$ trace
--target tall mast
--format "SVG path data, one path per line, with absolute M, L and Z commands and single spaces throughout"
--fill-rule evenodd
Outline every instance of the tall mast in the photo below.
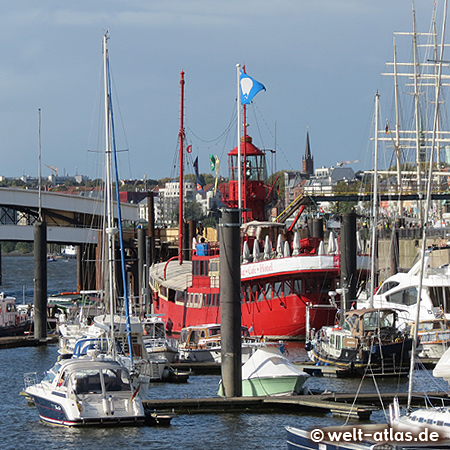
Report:
M 394 82 L 395 104 L 396 123 L 395 124 L 396 132 L 396 136 L 394 145 L 395 149 L 397 166 L 397 186 L 399 197 L 398 208 L 399 216 L 401 217 L 403 213 L 403 203 L 401 199 L 402 194 L 401 171 L 401 155 L 400 138 L 399 134 L 400 130 L 399 119 L 399 102 L 398 83 L 397 60 L 397 50 L 396 46 L 395 35 L 394 36 Z
M 178 235 L 179 243 L 179 256 L 178 254 L 179 263 L 182 264 L 183 258 L 183 231 L 184 226 L 183 209 L 183 188 L 184 182 L 183 169 L 184 163 L 183 158 L 184 148 L 184 139 L 185 137 L 184 126 L 184 73 L 182 70 L 180 74 L 181 75 L 180 84 L 181 89 L 180 110 L 180 129 L 179 133 L 180 151 L 180 165 L 179 188 L 179 237 Z
M 240 76 L 240 64 L 236 64 L 237 72 L 237 137 L 238 141 L 237 146 L 238 158 L 238 208 L 240 212 L 240 217 L 241 219 L 242 199 L 242 176 L 241 153 L 241 99 Z
M 247 158 L 246 160 L 247 152 L 247 137 L 246 128 L 247 130 L 246 121 L 246 106 L 244 103 L 243 108 L 243 164 L 243 194 L 244 192 L 243 199 L 243 205 L 244 211 L 247 207 Z M 246 211 L 243 214 L 246 219 L 243 221 L 247 221 Z
M 379 127 L 378 123 L 379 113 L 379 95 L 377 91 L 375 98 L 375 136 L 374 151 L 373 196 L 373 214 L 372 221 L 371 254 L 372 252 L 371 261 L 371 276 L 370 307 L 373 308 L 373 298 L 375 287 L 375 249 L 377 237 L 378 207 L 378 131 Z
M 415 123 L 416 145 L 417 190 L 419 194 L 422 189 L 421 174 L 420 136 L 420 128 L 419 105 L 418 77 L 417 40 L 416 24 L 415 11 L 414 0 L 412 3 L 413 29 L 413 37 L 414 81 L 414 93 L 415 115 Z M 419 218 L 421 225 L 423 225 L 422 214 L 422 202 L 419 198 L 418 202 Z
M 108 253 L 108 270 L 107 275 L 108 279 L 107 294 L 105 298 L 109 298 L 110 317 L 111 347 L 112 357 L 115 358 L 114 320 L 114 315 L 116 306 L 114 300 L 114 244 L 115 235 L 118 231 L 114 226 L 112 188 L 112 162 L 111 139 L 110 99 L 108 93 L 108 58 L 107 41 L 110 35 L 106 33 L 103 40 L 104 66 L 104 85 L 105 129 L 105 144 L 106 164 L 105 185 L 106 207 L 106 229 Z

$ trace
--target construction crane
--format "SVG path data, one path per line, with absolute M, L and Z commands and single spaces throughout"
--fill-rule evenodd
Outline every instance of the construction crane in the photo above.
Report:
M 58 169 L 57 167 L 55 168 L 46 164 L 45 165 L 45 166 L 52 170 L 55 174 L 56 178 L 58 175 Z
M 360 162 L 360 160 L 355 160 L 351 161 L 345 161 L 337 162 L 337 166 L 340 167 L 341 167 L 345 164 L 347 165 L 351 164 L 355 164 Z

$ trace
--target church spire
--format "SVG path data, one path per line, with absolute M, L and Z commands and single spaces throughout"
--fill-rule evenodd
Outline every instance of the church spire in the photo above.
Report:
M 309 129 L 307 129 L 306 140 L 305 155 L 302 159 L 302 172 L 309 175 L 313 175 L 314 171 L 314 159 L 311 154 L 309 135 Z

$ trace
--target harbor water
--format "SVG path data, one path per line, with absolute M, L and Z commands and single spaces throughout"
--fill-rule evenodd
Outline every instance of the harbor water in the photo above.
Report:
M 35 408 L 27 405 L 25 398 L 19 395 L 23 387 L 23 376 L 27 371 L 42 374 L 53 365 L 57 357 L 57 345 L 0 350 L 0 429 L 2 433 L 0 448 L 4 450 L 22 449 L 33 450 L 80 449 L 87 450 L 103 448 L 119 449 L 210 449 L 214 450 L 229 449 L 286 449 L 286 426 L 306 428 L 343 424 L 344 420 L 325 413 L 297 412 L 261 412 L 181 415 L 174 417 L 169 427 L 101 428 L 73 429 L 48 425 L 40 422 Z M 23 301 L 23 292 L 25 292 L 25 303 L 33 301 L 33 257 L 10 257 L 2 259 L 3 281 L 1 288 L 6 294 L 16 296 L 19 303 Z M 341 392 L 406 392 L 408 379 L 378 379 L 376 386 L 371 379 L 339 379 L 312 377 L 306 382 L 310 388 Z M 216 396 L 220 376 L 199 375 L 190 377 L 188 383 L 180 385 L 156 383 L 151 386 L 151 398 L 195 398 Z M 58 260 L 48 263 L 48 295 L 76 290 L 76 260 Z M 415 391 L 425 387 L 429 390 L 448 390 L 447 383 L 433 379 L 428 371 L 421 371 L 415 383 Z M 306 359 L 306 354 L 299 344 L 287 345 L 290 359 Z M 381 422 L 385 420 L 383 410 L 372 414 L 372 421 Z

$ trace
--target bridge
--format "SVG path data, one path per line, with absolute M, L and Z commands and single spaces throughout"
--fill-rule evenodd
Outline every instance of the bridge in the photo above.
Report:
M 41 212 L 42 220 L 47 223 L 47 242 L 62 244 L 96 244 L 98 240 L 98 232 L 102 227 L 104 212 L 104 200 L 100 199 L 60 193 L 42 191 L 39 203 L 39 190 L 8 188 L 0 188 L 0 241 L 33 241 L 34 237 L 33 230 L 33 224 L 39 219 L 39 208 Z M 138 206 L 134 204 L 121 203 L 121 211 L 123 223 L 136 223 L 139 217 Z M 117 206 L 115 203 L 114 208 L 115 217 L 117 217 Z
M 276 219 L 277 222 L 283 223 L 303 205 L 314 205 L 321 202 L 338 202 L 342 201 L 353 202 L 360 202 L 358 201 L 368 202 L 373 201 L 373 192 L 362 192 L 360 193 L 332 193 L 328 194 L 308 193 L 301 193 Z M 425 195 L 416 193 L 381 192 L 378 196 L 380 201 L 412 201 L 425 200 Z M 431 200 L 450 200 L 450 192 L 431 192 Z

